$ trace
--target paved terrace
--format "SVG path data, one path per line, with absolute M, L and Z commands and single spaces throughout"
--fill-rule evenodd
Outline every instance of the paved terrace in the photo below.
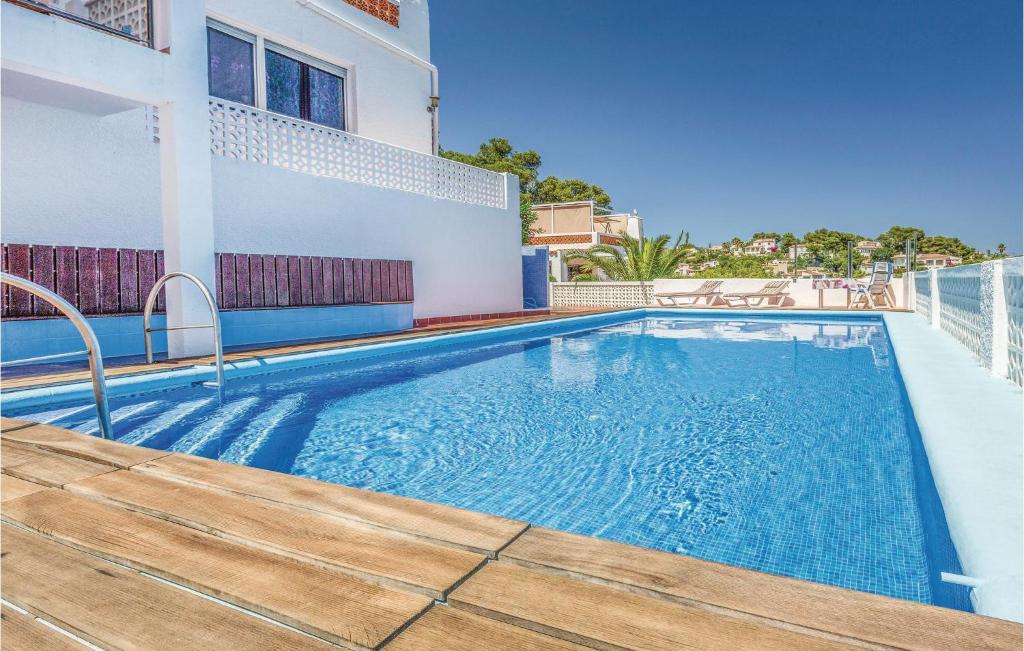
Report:
M 3 648 L 83 648 L 56 628 L 105 648 L 238 648 L 539 649 L 799 648 L 1020 649 L 1023 641 L 1019 624 L 766 574 L 657 551 L 534 527 L 524 522 L 222 462 L 117 443 L 45 425 L 1 419 Z

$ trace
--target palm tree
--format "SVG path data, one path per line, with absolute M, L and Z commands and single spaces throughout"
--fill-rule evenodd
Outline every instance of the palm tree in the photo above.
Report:
M 657 278 L 671 278 L 676 276 L 676 270 L 688 254 L 684 246 L 689 243 L 689 234 L 682 230 L 673 245 L 669 246 L 670 236 L 666 235 L 639 240 L 623 233 L 620 246 L 600 244 L 587 250 L 570 252 L 567 256 L 569 260 L 582 260 L 581 273 L 575 280 L 598 280 L 597 271 L 601 272 L 612 281 L 651 281 Z

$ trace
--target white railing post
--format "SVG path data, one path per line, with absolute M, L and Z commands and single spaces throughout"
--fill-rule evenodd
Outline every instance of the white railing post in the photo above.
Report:
M 941 304 L 938 281 L 938 269 L 931 269 L 926 273 L 929 273 L 931 308 L 931 327 L 938 330 L 941 326 Z
M 991 285 L 990 289 L 992 304 L 991 357 L 991 372 L 995 377 L 1006 378 L 1009 374 L 1009 320 L 1004 289 L 1004 269 L 1002 260 L 996 260 L 992 263 L 992 271 L 990 279 Z M 982 293 L 986 292 L 983 286 Z

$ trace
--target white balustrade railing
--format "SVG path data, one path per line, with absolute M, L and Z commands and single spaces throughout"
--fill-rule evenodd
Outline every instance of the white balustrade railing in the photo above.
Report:
M 916 296 L 913 306 L 915 310 L 929 320 L 933 327 L 946 331 L 972 353 L 981 365 L 991 370 L 994 375 L 1008 378 L 1019 385 L 1024 385 L 1024 285 L 1022 275 L 1022 259 L 1018 257 L 975 264 L 912 273 Z
M 269 165 L 299 172 L 494 208 L 506 208 L 505 178 L 502 174 L 373 140 L 339 130 L 217 98 L 209 98 L 211 152 L 217 156 Z

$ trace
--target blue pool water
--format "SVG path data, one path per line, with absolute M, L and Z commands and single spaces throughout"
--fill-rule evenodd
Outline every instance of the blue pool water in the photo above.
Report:
M 637 319 L 589 330 L 427 350 L 230 380 L 222 402 L 212 390 L 198 386 L 115 398 L 111 406 L 119 440 L 454 505 L 529 521 L 535 524 L 915 601 L 967 608 L 966 592 L 938 582 L 939 571 L 960 572 L 882 321 L 875 319 L 688 318 Z M 34 411 L 28 418 L 95 432 L 95 420 L 85 403 Z

